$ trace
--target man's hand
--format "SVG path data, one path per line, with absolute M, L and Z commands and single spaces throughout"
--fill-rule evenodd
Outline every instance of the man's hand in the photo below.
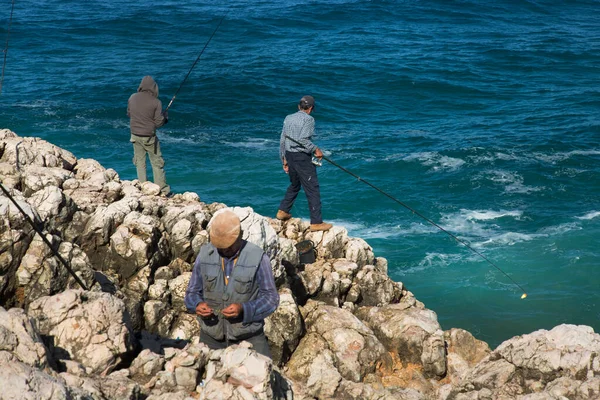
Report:
M 289 166 L 287 160 L 284 158 L 282 161 L 282 166 L 285 173 L 288 174 L 289 172 Z
M 243 309 L 242 305 L 239 303 L 233 303 L 227 307 L 222 310 L 222 314 L 227 318 L 236 318 L 242 315 Z
M 167 124 L 169 120 L 168 117 L 168 112 L 167 110 L 163 110 L 161 113 L 164 119 L 164 124 Z
M 213 311 L 212 308 L 210 308 L 206 302 L 202 302 L 197 305 L 196 310 L 196 314 L 202 317 L 203 318 L 207 318 L 213 315 Z
M 314 152 L 314 156 L 320 160 L 322 159 L 323 155 L 322 151 L 318 148 L 316 148 Z

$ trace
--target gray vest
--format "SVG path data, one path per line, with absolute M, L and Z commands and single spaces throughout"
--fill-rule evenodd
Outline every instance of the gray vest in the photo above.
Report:
M 228 285 L 225 285 L 224 276 L 220 256 L 216 248 L 210 243 L 205 244 L 200 251 L 200 270 L 202 274 L 204 300 L 214 311 L 214 316 L 208 319 L 198 318 L 202 331 L 217 340 L 242 340 L 255 334 L 263 329 L 264 321 L 247 323 L 242 323 L 242 317 L 234 319 L 227 319 L 223 317 L 220 311 L 233 303 L 242 303 L 256 299 L 259 292 L 259 286 L 256 280 L 257 271 L 264 251 L 259 247 L 251 243 L 246 242 L 241 251 L 229 278 Z

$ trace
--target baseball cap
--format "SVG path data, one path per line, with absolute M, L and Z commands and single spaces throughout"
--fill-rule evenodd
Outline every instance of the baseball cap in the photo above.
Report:
M 307 108 L 316 106 L 315 105 L 315 101 L 313 97 L 309 95 L 304 95 L 300 100 L 299 105 L 303 106 L 302 107 L 302 108 L 306 107 Z

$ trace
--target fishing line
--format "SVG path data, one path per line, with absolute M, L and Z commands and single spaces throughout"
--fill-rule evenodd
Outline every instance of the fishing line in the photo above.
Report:
M 2 71 L 0 81 L 0 94 L 1 94 L 4 77 L 7 57 L 8 48 L 10 32 L 13 17 L 14 5 L 15 1 L 13 0 L 12 2 L 11 11 L 8 28 L 7 33 L 6 44 L 4 50 L 3 49 L 4 57 Z
M 331 164 L 357 179 L 359 181 L 364 183 L 412 212 L 451 237 L 482 258 L 499 271 L 523 292 L 521 299 L 525 299 L 527 295 L 526 291 L 504 271 L 480 252 L 473 248 L 469 244 L 443 228 L 433 221 L 401 201 L 389 194 L 345 168 L 341 166 L 324 155 L 322 158 Z M 286 138 L 305 148 L 301 143 L 285 134 Z
M 21 213 L 46 244 L 50 248 L 52 252 L 59 260 L 64 266 L 70 274 L 81 287 L 82 288 L 87 291 L 88 290 L 86 286 L 80 278 L 76 274 L 64 259 L 54 248 L 50 242 L 46 237 L 41 230 L 10 194 L 6 188 L 0 182 L 0 188 L 4 193 L 11 201 Z
M 216 33 L 223 21 L 227 14 L 227 12 L 221 19 L 200 53 L 195 61 L 192 65 L 190 69 L 178 88 L 170 101 L 167 106 L 165 110 L 166 111 L 170 108 L 176 97 L 183 85 L 186 81 L 205 50 Z

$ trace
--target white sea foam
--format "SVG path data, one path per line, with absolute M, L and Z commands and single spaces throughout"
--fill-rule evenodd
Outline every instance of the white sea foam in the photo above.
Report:
M 45 100 L 36 100 L 31 102 L 25 103 L 17 103 L 13 105 L 14 107 L 29 108 L 33 109 L 40 108 L 53 108 L 58 107 L 59 103 L 59 102 L 55 101 Z
M 245 141 L 233 142 L 225 141 L 224 143 L 227 145 L 238 148 L 244 148 L 260 150 L 272 149 L 276 145 L 275 141 L 270 139 L 256 138 L 249 138 Z
M 548 236 L 558 236 L 571 231 L 584 229 L 578 224 L 580 223 L 572 222 L 570 223 L 565 223 L 554 226 L 545 227 L 539 231 L 539 233 Z
M 582 220 L 590 220 L 600 216 L 600 211 L 593 211 L 581 216 L 575 218 Z
M 327 222 L 329 222 L 335 225 L 342 226 L 348 230 L 349 236 L 362 238 L 366 240 L 373 239 L 388 239 L 408 235 L 416 235 L 437 233 L 439 230 L 435 227 L 425 223 L 412 223 L 405 227 L 395 224 L 379 224 L 371 226 L 367 226 L 363 224 L 341 220 L 332 220 Z
M 523 212 L 518 210 L 510 211 L 505 210 L 497 211 L 486 210 L 482 211 L 461 209 L 461 214 L 468 220 L 491 220 L 506 217 L 513 217 L 518 220 L 522 216 Z
M 504 171 L 502 170 L 493 170 L 484 174 L 489 175 L 489 179 L 494 182 L 506 184 L 510 184 L 518 182 L 518 183 L 522 183 L 523 179 L 518 173 Z
M 600 155 L 600 150 L 574 150 L 567 152 L 559 152 L 551 154 L 539 153 L 533 153 L 532 157 L 540 161 L 550 163 L 554 163 L 566 160 L 572 157 L 577 156 L 595 156 Z
M 420 153 L 414 153 L 410 155 L 404 157 L 403 160 L 408 162 L 417 161 L 421 163 L 422 165 L 430 167 L 435 171 L 440 170 L 456 170 L 463 166 L 466 162 L 459 158 L 455 158 L 441 155 L 437 152 L 422 152 Z
M 475 210 L 461 209 L 458 213 L 443 214 L 440 223 L 443 228 L 452 233 L 463 234 L 479 237 L 489 237 L 496 227 L 485 223 L 485 222 L 507 217 L 519 220 L 522 216 L 523 212 L 518 210 L 502 210 L 498 211 L 488 210 Z
M 166 143 L 176 143 L 193 144 L 197 144 L 197 141 L 193 137 L 185 136 L 182 134 L 170 132 L 162 129 L 158 135 L 160 140 Z
M 545 189 L 545 187 L 541 186 L 542 187 L 537 187 L 525 185 L 521 183 L 515 183 L 505 187 L 505 192 L 510 193 L 517 193 L 526 194 L 541 191 Z
M 110 126 L 114 129 L 122 129 L 124 130 L 129 129 L 130 125 L 129 126 L 129 121 L 125 119 L 116 119 L 109 122 Z
M 515 172 L 511 172 L 500 170 L 495 170 L 484 173 L 484 179 L 487 175 L 491 181 L 505 185 L 504 191 L 507 193 L 519 193 L 526 194 L 539 191 L 544 190 L 544 186 L 538 187 L 530 186 L 523 183 L 524 179 L 521 175 Z
M 506 245 L 511 246 L 517 243 L 533 240 L 540 235 L 532 234 L 526 234 L 515 232 L 507 232 L 491 238 L 482 242 L 473 245 L 476 247 L 484 246 L 492 244 L 495 245 Z
M 405 269 L 400 269 L 401 274 L 410 274 L 420 272 L 429 269 L 439 267 L 445 268 L 455 263 L 460 261 L 463 257 L 463 255 L 459 254 L 429 253 L 426 253 L 425 257 L 417 264 Z

